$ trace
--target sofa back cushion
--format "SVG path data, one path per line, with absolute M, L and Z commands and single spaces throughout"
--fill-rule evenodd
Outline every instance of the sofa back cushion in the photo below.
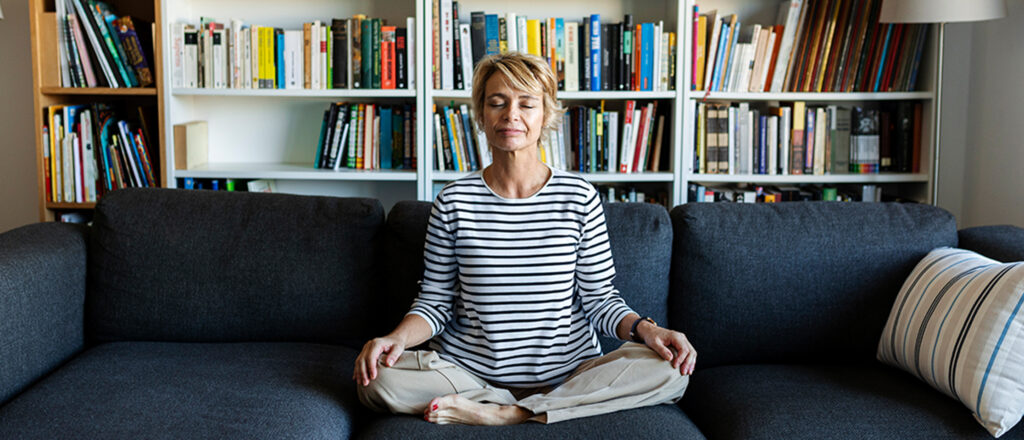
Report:
M 797 202 L 770 204 L 685 204 L 671 211 L 674 233 L 669 324 L 685 332 L 699 353 L 698 366 L 707 367 L 724 364 L 787 362 L 831 362 L 872 359 L 889 311 L 902 284 L 917 262 L 934 248 L 957 245 L 956 223 L 949 213 L 933 206 L 912 204 Z
M 616 272 L 613 283 L 627 304 L 640 314 L 650 316 L 661 324 L 667 319 L 667 300 L 672 237 L 672 230 L 667 211 L 661 206 L 639 203 L 613 203 L 604 205 L 610 241 Z M 419 290 L 418 283 L 422 278 L 424 269 L 423 260 L 424 241 L 431 204 L 426 202 L 401 202 L 396 204 L 388 214 L 384 256 L 390 269 L 386 278 L 387 296 L 380 297 L 382 308 L 387 310 L 387 326 L 379 331 L 386 332 L 396 325 L 408 309 Z M 620 341 L 601 337 L 601 343 L 605 353 L 620 346 Z
M 89 247 L 89 287 L 86 303 L 86 334 L 96 341 L 133 340 L 215 342 L 244 341 L 291 341 L 345 343 L 356 346 L 367 336 L 366 323 L 374 319 L 367 304 L 376 291 L 375 258 L 384 218 L 381 204 L 375 200 L 269 194 L 159 189 L 118 190 L 103 197 L 97 207 Z

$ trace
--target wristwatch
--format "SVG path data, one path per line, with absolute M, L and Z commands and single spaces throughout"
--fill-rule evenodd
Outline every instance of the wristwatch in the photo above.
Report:
M 655 326 L 658 324 L 650 317 L 648 316 L 637 319 L 632 325 L 630 330 L 629 335 L 632 341 L 640 343 L 646 342 L 637 334 L 637 330 L 638 326 L 641 322 L 646 321 L 650 323 Z

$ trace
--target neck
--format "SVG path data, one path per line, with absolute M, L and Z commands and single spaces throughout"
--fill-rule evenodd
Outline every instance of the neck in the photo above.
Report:
M 537 158 L 537 148 L 528 148 L 521 150 L 508 152 L 492 149 L 493 160 L 491 165 L 484 170 L 483 177 L 488 186 L 499 195 L 505 198 L 525 198 L 531 196 L 540 190 L 550 177 L 550 170 Z

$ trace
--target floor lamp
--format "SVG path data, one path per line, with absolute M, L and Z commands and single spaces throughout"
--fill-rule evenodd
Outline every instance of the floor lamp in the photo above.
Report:
M 936 80 L 936 92 L 933 116 L 934 139 L 935 145 L 933 153 L 931 204 L 937 204 L 939 176 L 939 171 L 942 94 L 942 79 L 945 24 L 949 22 L 965 22 L 980 21 L 1001 18 L 1006 15 L 1005 0 L 883 0 L 880 13 L 879 21 L 883 23 L 939 23 L 938 37 L 939 41 Z

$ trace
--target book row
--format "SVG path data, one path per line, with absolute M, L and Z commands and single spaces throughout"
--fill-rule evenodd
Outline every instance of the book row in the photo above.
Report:
M 221 179 L 179 178 L 176 187 L 191 190 L 235 191 L 244 192 L 276 192 L 276 183 L 274 180 L 260 179 L 231 179 L 229 178 Z
M 575 106 L 569 108 L 557 130 L 548 131 L 541 140 L 540 159 L 551 167 L 569 171 L 632 173 L 663 170 L 662 164 L 668 165 L 668 148 L 662 148 L 665 134 L 665 114 L 658 114 L 656 101 L 643 104 L 630 100 L 624 102 L 622 111 L 605 110 L 603 100 L 599 107 Z M 434 134 L 435 166 L 438 171 L 476 171 L 488 166 L 491 160 L 485 134 L 478 130 L 472 111 L 464 104 L 458 107 L 454 105 L 434 108 Z
M 415 112 L 411 105 L 397 105 L 391 106 L 376 104 L 350 103 L 331 103 L 329 108 L 324 112 L 314 164 L 314 168 L 335 170 L 346 169 L 363 169 L 367 170 L 392 169 L 415 169 L 417 165 L 415 142 Z
M 717 9 L 702 13 L 696 4 L 693 11 L 693 40 L 691 86 L 693 90 L 740 92 L 882 92 L 915 90 L 922 56 L 929 28 L 927 24 L 878 23 L 882 0 L 783 0 L 780 5 L 775 25 L 749 24 L 744 27 L 735 14 L 719 14 Z
M 129 16 L 118 17 L 105 2 L 91 0 L 55 0 L 57 27 L 57 52 L 61 87 L 146 87 L 154 84 L 153 75 L 147 60 L 147 49 L 152 47 L 151 30 L 148 24 L 136 31 L 134 20 Z
M 244 23 L 235 19 L 226 24 L 203 18 L 198 26 L 188 23 L 175 23 L 172 33 L 172 82 L 174 87 L 232 89 L 414 89 L 414 18 L 408 17 L 404 27 L 386 24 L 386 20 L 358 14 L 348 19 L 333 18 L 330 23 L 317 21 L 304 23 L 302 29 L 286 29 Z
M 921 149 L 921 103 L 912 101 L 901 101 L 890 104 L 848 107 L 834 105 L 810 107 L 801 102 L 794 102 L 790 106 L 758 108 L 744 102 L 734 105 L 730 103 L 700 102 L 697 107 L 693 167 L 699 174 L 812 174 L 817 175 L 830 174 L 894 172 L 919 173 Z
M 452 90 L 469 90 L 471 86 L 473 68 L 484 56 L 510 52 L 521 52 L 543 57 L 557 75 L 559 91 L 607 91 L 611 90 L 662 91 L 675 89 L 677 45 L 676 33 L 667 31 L 662 22 L 634 23 L 632 15 L 626 14 L 620 22 L 605 21 L 599 14 L 584 16 L 579 22 L 561 18 L 530 18 L 516 13 L 494 14 L 478 11 L 470 12 L 468 22 L 461 17 L 459 1 L 434 0 L 432 29 L 433 85 L 435 89 Z
M 748 203 L 769 203 L 799 201 L 830 201 L 853 202 L 883 202 L 882 190 L 880 186 L 872 184 L 862 185 L 852 185 L 841 188 L 830 186 L 807 185 L 782 187 L 749 185 L 705 186 L 692 182 L 688 186 L 688 201 L 702 203 L 725 202 Z
M 151 146 L 143 109 L 138 107 L 137 123 L 123 119 L 110 107 L 102 102 L 87 105 L 50 106 L 44 109 L 45 123 L 41 129 L 44 144 L 43 159 L 47 198 L 50 202 L 77 203 L 96 202 L 101 195 L 112 190 L 129 187 L 158 187 L 159 171 L 152 160 L 154 150 Z

